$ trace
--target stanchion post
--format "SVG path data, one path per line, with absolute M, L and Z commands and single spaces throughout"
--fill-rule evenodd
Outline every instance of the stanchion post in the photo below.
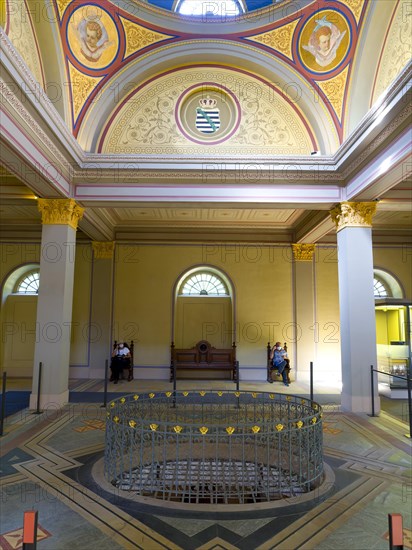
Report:
M 240 385 L 239 378 L 239 363 L 240 362 L 236 361 L 236 392 L 238 393 L 237 400 L 237 406 L 238 410 L 240 408 L 239 395 L 239 383 Z
M 312 402 L 314 398 L 313 393 L 313 362 L 310 362 L 310 398 Z
M 23 536 L 23 543 L 22 550 L 36 550 L 37 544 L 37 535 L 38 515 L 38 511 L 24 511 Z
M 375 417 L 375 413 L 374 394 L 374 370 L 373 365 L 370 366 L 371 380 L 371 402 L 372 408 L 371 406 L 372 412 L 371 416 L 374 417 Z
M 41 387 L 42 367 L 42 362 L 39 362 L 38 380 L 37 399 L 37 403 L 36 412 L 35 410 L 34 414 L 41 414 L 42 412 L 40 409 L 40 403 Z
M 105 370 L 104 389 L 104 396 L 103 405 L 101 405 L 101 408 L 106 408 L 107 404 L 107 398 L 108 378 L 108 361 L 106 358 L 105 363 Z
M 389 530 L 389 550 L 404 550 L 403 539 L 403 534 L 402 515 L 397 513 L 393 514 L 388 514 Z
M 173 407 L 177 406 L 176 405 L 176 389 L 177 385 L 176 378 L 176 366 L 174 360 L 173 363 Z
M 0 425 L 0 436 L 4 435 L 3 434 L 4 424 L 5 413 L 6 401 L 6 389 L 7 373 L 3 371 L 2 384 L 2 399 Z
M 412 438 L 412 395 L 411 397 L 412 388 L 411 369 L 409 368 L 407 372 L 407 382 L 408 404 L 409 426 L 409 437 Z

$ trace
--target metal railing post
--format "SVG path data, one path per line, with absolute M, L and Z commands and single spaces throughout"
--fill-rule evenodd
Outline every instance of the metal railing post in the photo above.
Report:
M 370 366 L 371 380 L 371 402 L 372 408 L 371 406 L 372 411 L 371 416 L 374 417 L 375 417 L 375 413 L 374 394 L 374 370 L 373 365 Z
M 107 397 L 108 379 L 108 361 L 106 358 L 105 363 L 105 370 L 104 389 L 104 396 L 103 405 L 101 405 L 102 408 L 106 408 L 107 404 Z
M 3 371 L 2 386 L 2 399 L 0 425 L 0 436 L 4 435 L 3 434 L 4 424 L 5 413 L 6 399 L 6 387 L 7 373 Z
M 177 406 L 176 405 L 176 389 L 177 385 L 176 378 L 176 366 L 174 361 L 173 364 L 173 407 Z
M 41 414 L 42 412 L 40 409 L 40 403 L 41 387 L 42 367 L 42 362 L 39 362 L 38 380 L 37 399 L 37 404 L 36 411 L 32 414 Z
M 312 402 L 314 398 L 313 393 L 313 362 L 310 362 L 310 398 Z

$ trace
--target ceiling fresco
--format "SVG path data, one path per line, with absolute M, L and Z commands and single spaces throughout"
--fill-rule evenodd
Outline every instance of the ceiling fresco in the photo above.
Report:
M 55 49 L 60 59 L 61 93 L 64 103 L 61 113 L 70 129 L 85 151 L 110 151 L 127 152 L 150 151 L 150 140 L 167 132 L 186 151 L 195 152 L 194 145 L 201 151 L 216 154 L 216 146 L 224 145 L 222 150 L 234 151 L 243 139 L 244 149 L 255 146 L 268 154 L 309 154 L 315 149 L 325 154 L 333 154 L 344 141 L 349 132 L 410 61 L 412 45 L 411 19 L 406 0 L 378 3 L 365 0 L 321 0 L 297 4 L 287 1 L 251 0 L 244 3 L 247 13 L 237 18 L 234 24 L 194 25 L 175 13 L 165 18 L 166 8 L 172 10 L 176 2 L 134 0 L 129 2 L 73 0 L 50 0 L 48 13 Z M 34 76 L 47 93 L 55 83 L 48 82 L 48 53 L 43 36 L 36 36 L 37 13 L 22 0 L 18 11 L 10 0 L 6 0 L 5 31 L 23 57 Z M 147 116 L 146 133 L 140 128 L 141 140 L 123 141 L 124 148 L 107 146 L 108 120 L 116 126 L 121 110 L 127 112 L 130 120 L 144 120 L 141 109 L 137 104 L 133 111 L 125 103 L 153 90 L 153 79 L 157 82 L 158 95 L 170 103 L 168 111 L 161 111 L 162 102 Z M 355 106 L 350 94 L 353 78 L 358 78 L 369 24 L 378 9 L 383 10 L 379 28 L 373 30 L 380 38 L 374 53 L 376 69 L 369 85 L 368 99 L 363 111 Z M 189 110 L 178 112 L 178 104 L 187 84 L 187 91 L 204 88 L 204 97 L 197 100 L 207 103 L 207 95 L 219 88 L 226 99 L 213 111 L 219 119 L 219 127 L 214 126 L 205 108 L 195 121 L 192 116 L 202 108 L 198 103 Z M 252 106 L 243 90 L 253 81 L 261 96 Z M 266 118 L 267 137 L 252 129 L 262 120 L 251 115 L 254 109 Z M 200 129 L 202 118 L 215 134 L 209 141 Z M 170 72 L 180 70 L 180 87 L 170 83 Z M 198 78 L 187 77 L 188 67 L 199 67 Z M 257 9 L 265 16 L 250 19 L 250 12 Z M 306 137 L 299 137 L 295 130 L 301 124 Z M 266 96 L 268 87 L 273 90 L 273 105 Z M 239 74 L 247 75 L 249 83 L 240 84 Z M 208 62 L 211 68 L 205 81 L 204 68 Z M 162 148 L 162 154 L 173 154 L 176 150 Z M 224 124 L 224 110 L 232 122 Z M 164 85 L 175 88 L 165 95 Z M 290 111 L 289 118 L 279 113 L 285 109 Z M 356 111 L 356 122 L 351 115 L 351 109 Z M 238 89 L 229 84 L 235 78 Z M 191 126 L 181 123 L 192 118 Z M 246 130 L 250 137 L 243 138 Z

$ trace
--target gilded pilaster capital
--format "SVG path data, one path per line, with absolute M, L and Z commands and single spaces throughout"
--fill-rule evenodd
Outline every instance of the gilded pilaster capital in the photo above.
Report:
M 292 248 L 295 261 L 312 261 L 315 248 L 316 244 L 299 243 L 295 243 L 297 244 L 292 244 Z
M 375 202 L 348 202 L 346 201 L 341 203 L 330 211 L 332 219 L 336 225 L 337 232 L 346 227 L 372 227 L 372 218 L 376 211 L 377 203 Z
M 78 206 L 74 199 L 38 199 L 38 208 L 42 216 L 42 224 L 47 225 L 68 225 L 77 231 L 78 222 L 81 220 L 84 212 L 84 208 Z
M 114 241 L 106 242 L 93 241 L 92 246 L 94 254 L 94 259 L 112 259 L 114 254 Z

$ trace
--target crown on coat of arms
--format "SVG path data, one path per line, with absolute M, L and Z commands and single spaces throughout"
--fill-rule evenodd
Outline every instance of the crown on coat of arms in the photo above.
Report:
M 217 104 L 217 100 L 212 98 L 210 98 L 210 96 L 205 97 L 207 98 L 203 98 L 199 100 L 199 103 L 202 109 L 211 109 L 215 108 Z

